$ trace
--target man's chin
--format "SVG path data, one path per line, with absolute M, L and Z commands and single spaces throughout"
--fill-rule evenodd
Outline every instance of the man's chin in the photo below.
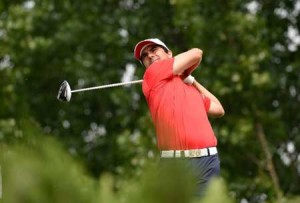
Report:
M 151 64 L 161 61 L 158 59 L 156 60 L 154 60 Z

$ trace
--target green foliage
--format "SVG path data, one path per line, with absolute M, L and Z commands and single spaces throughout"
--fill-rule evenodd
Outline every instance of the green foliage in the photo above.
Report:
M 162 202 L 176 202 L 180 203 L 195 202 L 218 202 L 221 198 L 224 203 L 230 202 L 226 192 L 225 183 L 218 181 L 212 183 L 208 190 L 208 195 L 200 199 L 193 195 L 194 187 L 194 182 L 190 173 L 187 173 L 187 168 L 183 162 L 170 163 L 162 165 L 159 168 L 157 164 L 147 164 L 147 166 L 140 176 L 133 179 L 125 179 L 120 188 L 115 190 L 115 181 L 112 175 L 107 173 L 102 175 L 98 182 L 87 174 L 81 164 L 64 151 L 62 147 L 53 139 L 45 139 L 41 138 L 32 144 L 14 145 L 4 145 L 3 148 L 4 153 L 1 157 L 1 174 L 3 178 L 3 201 L 11 203 L 24 202 L 28 202 L 32 203 L 61 202 L 108 202 L 112 203 L 122 202 L 126 203 L 143 202 L 155 203 Z M 217 192 L 219 196 L 210 195 Z
M 218 139 L 221 160 L 222 174 L 228 186 L 228 192 L 237 200 L 245 199 L 249 202 L 273 202 L 277 199 L 267 166 L 266 157 L 257 136 L 256 124 L 262 125 L 277 173 L 281 190 L 285 196 L 293 198 L 300 193 L 299 178 L 299 159 L 300 135 L 299 93 L 300 79 L 299 43 L 293 44 L 288 32 L 289 26 L 299 30 L 299 12 L 295 9 L 297 0 L 252 1 L 166 0 L 137 1 L 121 0 L 104 0 L 68 1 L 39 0 L 31 1 L 18 0 L 12 1 L 5 0 L 0 2 L 0 132 L 0 144 L 1 150 L 12 144 L 20 145 L 33 143 L 36 137 L 55 137 L 73 158 L 81 160 L 89 173 L 95 178 L 108 173 L 113 179 L 115 188 L 120 189 L 123 181 L 141 175 L 148 160 L 155 162 L 158 154 L 155 145 L 155 134 L 148 110 L 139 85 L 74 94 L 70 103 L 59 103 L 56 99 L 57 90 L 62 80 L 68 80 L 72 89 L 110 83 L 119 82 L 130 65 L 135 69 L 131 79 L 141 79 L 144 71 L 143 67 L 134 60 L 132 53 L 135 43 L 139 40 L 150 37 L 158 37 L 165 41 L 175 54 L 193 47 L 199 47 L 205 52 L 200 68 L 192 74 L 219 98 L 224 106 L 226 113 L 224 118 L 211 120 Z M 112 201 L 118 201 L 118 197 L 111 197 Z M 38 158 L 34 158 L 35 168 Z M 72 190 L 77 191 L 76 186 L 77 182 Z M 39 165 L 35 170 L 42 170 Z M 55 181 L 49 177 L 47 181 Z
M 96 197 L 95 184 L 91 179 L 84 174 L 82 167 L 73 161 L 70 156 L 65 153 L 52 139 L 47 139 L 43 140 L 36 140 L 35 144 L 30 146 L 24 145 L 15 146 L 5 145 L 2 149 L 4 153 L 1 156 L 1 160 L 3 183 L 3 201 L 12 203 L 21 202 L 46 202 L 91 202 Z
M 146 173 L 144 173 L 140 180 L 133 184 L 128 184 L 128 190 L 127 195 L 128 193 L 127 201 L 130 202 L 168 202 L 190 202 L 193 196 L 193 184 L 194 182 L 191 177 L 191 174 L 187 172 L 187 170 L 183 163 L 170 163 L 164 164 L 160 163 L 160 167 L 151 165 L 146 168 Z

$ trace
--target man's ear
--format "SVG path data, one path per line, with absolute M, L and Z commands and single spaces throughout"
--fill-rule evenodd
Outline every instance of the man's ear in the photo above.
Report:
M 170 59 L 171 57 L 172 59 L 172 51 L 170 50 L 168 50 L 168 53 L 167 53 Z

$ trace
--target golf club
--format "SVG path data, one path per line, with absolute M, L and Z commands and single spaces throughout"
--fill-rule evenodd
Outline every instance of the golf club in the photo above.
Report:
M 61 101 L 65 102 L 65 101 L 69 102 L 71 98 L 72 94 L 73 93 L 87 91 L 99 89 L 109 88 L 112 87 L 128 85 L 139 83 L 142 83 L 143 80 L 138 80 L 126 82 L 117 83 L 104 85 L 92 87 L 79 89 L 75 90 L 71 90 L 71 88 L 68 82 L 65 79 L 60 86 L 57 97 L 58 100 Z

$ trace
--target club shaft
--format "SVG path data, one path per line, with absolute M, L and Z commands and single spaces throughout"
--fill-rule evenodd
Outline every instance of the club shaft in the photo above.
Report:
M 142 83 L 143 80 L 137 80 L 133 81 L 125 82 L 110 84 L 104 85 L 93 87 L 86 88 L 74 90 L 70 91 L 73 93 L 87 91 L 99 89 L 109 88 L 112 87 L 121 86 L 134 84 L 138 83 Z

